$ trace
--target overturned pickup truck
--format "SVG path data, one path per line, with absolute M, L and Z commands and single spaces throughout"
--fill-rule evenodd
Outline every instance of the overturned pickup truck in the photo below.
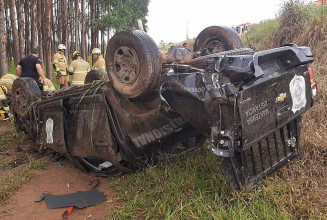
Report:
M 193 53 L 180 47 L 172 48 L 167 55 L 167 62 L 163 63 L 161 55 L 155 43 L 146 33 L 136 30 L 119 32 L 109 41 L 106 57 L 109 80 L 101 79 L 108 74 L 100 71 L 88 72 L 86 85 L 61 90 L 51 95 L 44 96 L 32 78 L 18 78 L 13 85 L 11 102 L 17 128 L 23 130 L 31 139 L 37 143 L 38 149 L 50 149 L 68 157 L 78 168 L 105 176 L 117 176 L 137 170 L 149 162 L 153 163 L 183 154 L 203 145 L 205 139 L 209 138 L 208 148 L 214 154 L 223 158 L 220 165 L 232 187 L 239 189 L 252 189 L 264 178 L 292 160 L 298 154 L 301 128 L 301 115 L 312 107 L 316 89 L 310 64 L 314 59 L 310 49 L 292 44 L 265 51 L 257 52 L 243 46 L 235 31 L 227 27 L 213 26 L 203 30 L 196 39 Z

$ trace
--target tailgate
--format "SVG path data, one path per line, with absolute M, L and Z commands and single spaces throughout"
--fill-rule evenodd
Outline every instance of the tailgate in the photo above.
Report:
M 238 101 L 239 113 L 241 120 L 242 144 L 243 147 L 249 146 L 256 142 L 263 137 L 278 128 L 296 118 L 309 109 L 312 105 L 312 94 L 309 77 L 306 65 L 302 65 L 291 70 L 281 73 L 274 73 L 258 79 L 256 82 L 247 87 L 243 87 L 243 91 L 238 94 Z

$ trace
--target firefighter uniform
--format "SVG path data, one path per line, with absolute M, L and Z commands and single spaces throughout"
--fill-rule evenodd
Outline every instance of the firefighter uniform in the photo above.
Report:
M 106 67 L 105 60 L 102 56 L 103 55 L 99 55 L 98 57 L 94 62 L 92 69 L 100 69 L 106 71 Z
M 72 61 L 71 66 L 70 64 L 69 71 L 72 72 L 73 72 L 72 86 L 80 86 L 84 85 L 84 81 L 87 73 L 89 72 L 90 68 L 89 63 L 81 58 L 79 55 L 78 58 Z
M 5 86 L 8 90 L 9 94 L 11 93 L 13 81 L 18 78 L 18 76 L 11 74 L 7 74 L 3 76 L 0 79 L 0 86 Z
M 52 81 L 47 78 L 45 78 L 44 81 L 43 91 L 46 92 L 51 92 L 56 91 L 56 90 L 52 82 Z
M 8 92 L 8 89 L 4 86 L 0 86 L 0 120 L 8 120 L 9 118 L 9 106 L 8 101 L 6 96 Z
M 67 68 L 67 60 L 65 56 L 58 51 L 54 56 L 53 59 L 53 64 L 57 73 L 57 77 L 56 77 L 58 84 L 63 85 L 66 87 L 70 86 L 69 85 L 69 75 L 68 75 L 66 70 Z

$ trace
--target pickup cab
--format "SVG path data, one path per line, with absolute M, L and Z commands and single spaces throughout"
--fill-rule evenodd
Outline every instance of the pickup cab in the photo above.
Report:
M 102 176 L 117 176 L 134 171 L 149 163 L 153 163 L 181 155 L 204 145 L 214 154 L 222 158 L 219 165 L 233 188 L 250 190 L 268 176 L 293 159 L 298 154 L 301 129 L 301 115 L 313 106 L 316 87 L 313 77 L 313 72 L 309 65 L 315 60 L 309 48 L 290 44 L 269 50 L 256 52 L 248 48 L 244 48 L 236 32 L 227 27 L 213 26 L 203 30 L 196 39 L 193 51 L 185 51 L 180 47 L 172 48 L 168 54 L 165 64 L 154 41 L 144 32 L 136 30 L 118 32 L 109 42 L 106 54 L 107 73 L 95 70 L 89 72 L 85 86 L 63 89 L 45 97 L 31 78 L 20 78 L 14 81 L 11 102 L 17 128 L 23 130 L 35 142 L 38 149 L 45 149 L 57 152 L 69 158 L 75 166 L 86 171 L 90 171 Z

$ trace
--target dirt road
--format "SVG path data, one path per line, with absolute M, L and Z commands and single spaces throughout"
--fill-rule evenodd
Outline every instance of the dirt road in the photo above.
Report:
M 10 122 L 0 123 L 0 133 L 3 135 L 13 134 L 7 151 L 9 155 L 0 154 L 0 183 L 2 184 L 1 193 L 11 187 L 3 187 L 6 180 L 16 173 L 22 172 L 31 172 L 30 177 L 23 180 L 16 190 L 11 190 L 9 198 L 5 201 L 0 197 L 0 219 L 13 219 L 17 220 L 22 219 L 62 219 L 62 214 L 69 208 L 47 209 L 45 202 L 43 201 L 39 203 L 33 201 L 44 193 L 60 195 L 80 191 L 90 190 L 97 182 L 101 183 L 95 188 L 107 195 L 107 201 L 98 205 L 82 209 L 75 208 L 68 219 L 104 219 L 114 208 L 119 203 L 114 200 L 116 193 L 109 187 L 110 179 L 106 178 L 101 178 L 81 172 L 80 170 L 75 169 L 67 159 L 59 161 L 65 167 L 60 167 L 54 164 L 56 161 L 48 156 L 44 156 L 36 161 L 45 166 L 45 169 L 33 169 L 28 167 L 28 163 L 20 165 L 16 167 L 10 166 L 5 167 L 5 164 L 12 164 L 15 160 L 19 161 L 23 154 L 32 155 L 31 150 L 33 144 L 26 139 L 21 139 L 17 134 L 14 128 Z M 21 151 L 16 153 L 18 145 Z M 33 154 L 34 158 L 36 153 Z

